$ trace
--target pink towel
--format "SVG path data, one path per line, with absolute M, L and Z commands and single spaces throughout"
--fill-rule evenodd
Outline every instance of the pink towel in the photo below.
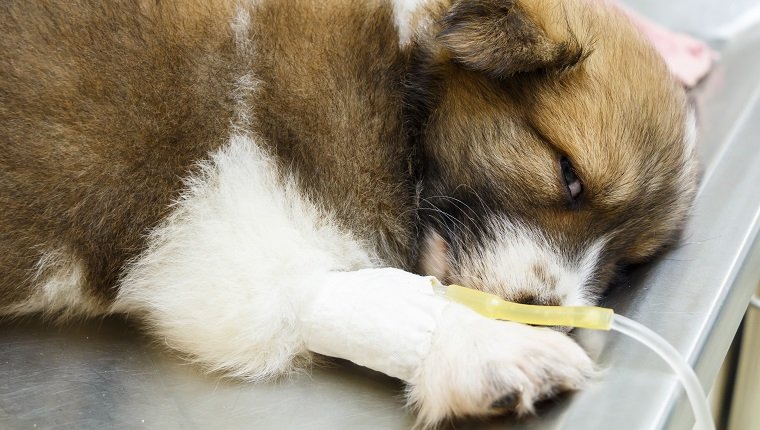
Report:
M 708 73 L 718 55 L 703 42 L 684 34 L 671 31 L 659 25 L 637 13 L 614 1 L 613 4 L 629 16 L 633 23 L 644 33 L 664 59 L 670 70 L 686 87 L 692 87 Z

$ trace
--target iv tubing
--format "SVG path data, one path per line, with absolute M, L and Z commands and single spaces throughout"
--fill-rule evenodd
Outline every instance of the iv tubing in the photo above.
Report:
M 433 277 L 431 281 L 436 294 L 444 296 L 473 310 L 488 318 L 545 326 L 565 326 L 617 331 L 628 336 L 649 347 L 668 363 L 682 382 L 693 411 L 697 430 L 711 430 L 715 428 L 710 409 L 701 385 L 692 369 L 672 346 L 650 329 L 621 315 L 615 314 L 612 309 L 588 306 L 580 307 L 526 305 L 506 301 L 495 295 L 457 285 L 444 286 Z
M 529 305 L 505 301 L 499 297 L 491 294 L 457 285 L 444 286 L 433 279 L 432 283 L 435 292 L 470 308 L 484 316 L 493 319 L 507 320 L 536 325 L 563 326 L 604 330 L 610 330 L 614 313 L 612 309 L 598 307 L 584 306 L 570 307 Z
M 616 313 L 613 318 L 611 328 L 634 339 L 648 347 L 665 360 L 678 376 L 685 390 L 693 411 L 696 423 L 696 429 L 703 430 L 715 429 L 709 405 L 702 387 L 696 375 L 691 368 L 683 359 L 675 348 L 654 332 L 645 326 Z

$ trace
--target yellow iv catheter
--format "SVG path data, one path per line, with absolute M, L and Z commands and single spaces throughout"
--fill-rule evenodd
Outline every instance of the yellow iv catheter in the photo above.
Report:
M 714 424 L 704 391 L 697 377 L 691 367 L 670 344 L 650 329 L 607 308 L 587 306 L 545 306 L 521 304 L 506 301 L 495 295 L 453 284 L 444 287 L 436 278 L 430 278 L 435 293 L 463 305 L 488 318 L 544 326 L 561 326 L 605 330 L 614 330 L 633 338 L 650 348 L 666 361 L 675 372 L 681 381 L 693 410 L 697 429 L 702 430 L 714 430 Z
M 453 284 L 446 286 L 434 281 L 434 289 L 437 293 L 466 306 L 487 318 L 511 321 L 534 325 L 553 326 L 564 326 L 602 330 L 611 330 L 614 314 L 612 309 L 599 307 L 585 306 L 543 306 L 522 304 L 506 301 L 495 295 Z

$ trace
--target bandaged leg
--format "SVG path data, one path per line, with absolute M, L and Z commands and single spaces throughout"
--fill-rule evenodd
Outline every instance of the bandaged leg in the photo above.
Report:
M 397 269 L 386 268 L 382 269 L 368 269 L 350 272 L 333 272 L 320 276 L 310 288 L 314 289 L 310 302 L 305 305 L 301 317 L 303 336 L 308 349 L 319 354 L 346 359 L 358 364 L 409 382 L 429 352 L 433 334 L 437 329 L 443 309 L 451 303 L 433 293 L 432 278 L 419 276 Z
M 408 400 L 418 411 L 419 423 L 428 426 L 448 418 L 457 416 L 498 414 L 513 410 L 522 413 L 531 412 L 534 402 L 561 391 L 579 388 L 591 372 L 592 364 L 583 350 L 563 333 L 484 318 L 467 308 L 434 294 L 431 279 L 394 269 L 371 269 L 351 272 L 334 272 L 313 278 L 310 287 L 313 294 L 305 295 L 300 318 L 302 335 L 308 349 L 321 354 L 345 359 L 409 382 Z

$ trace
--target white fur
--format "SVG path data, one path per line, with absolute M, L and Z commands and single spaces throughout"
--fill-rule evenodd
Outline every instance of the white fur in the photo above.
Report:
M 563 297 L 568 297 L 568 301 L 563 301 L 561 305 L 570 306 L 577 306 L 596 305 L 599 297 L 587 289 L 588 284 L 595 281 L 594 274 L 596 273 L 602 251 L 607 243 L 607 237 L 603 237 L 598 239 L 585 249 L 577 263 L 565 263 L 564 270 L 559 276 L 559 284 L 556 291 Z M 570 280 L 567 280 L 562 276 L 571 272 Z M 554 253 L 558 253 L 557 249 Z
M 450 269 L 450 262 L 447 255 L 447 245 L 444 239 L 434 230 L 429 230 L 422 239 L 421 250 L 419 257 L 419 270 L 423 273 L 435 276 L 441 279 L 445 279 Z
M 697 138 L 698 137 L 697 128 L 697 122 L 696 113 L 694 108 L 689 108 L 687 112 L 685 124 L 685 142 L 687 153 L 690 155 L 695 151 Z
M 253 121 L 251 114 L 252 110 L 251 104 L 255 95 L 255 91 L 260 84 L 260 81 L 254 77 L 252 73 L 245 73 L 236 80 L 234 89 L 232 92 L 232 98 L 235 103 L 235 118 L 232 127 L 234 133 L 248 135 Z M 232 30 L 235 37 L 235 45 L 240 57 L 251 63 L 256 59 L 255 51 L 250 39 L 250 13 L 243 5 L 239 5 L 237 12 L 230 24 Z
M 399 44 L 403 46 L 407 45 L 411 40 L 414 34 L 417 29 L 415 24 L 420 24 L 417 20 L 416 22 L 414 15 L 418 8 L 425 4 L 429 0 L 392 0 L 394 11 L 394 20 L 397 28 L 399 39 Z
M 685 131 L 684 145 L 685 147 L 684 154 L 684 158 L 680 169 L 678 182 L 681 188 L 681 195 L 689 194 L 684 191 L 694 186 L 693 178 L 695 175 L 695 171 L 697 163 L 693 161 L 696 156 L 696 145 L 698 137 L 698 130 L 696 113 L 694 107 L 689 107 L 687 113 L 684 127 Z
M 96 316 L 106 311 L 84 288 L 84 266 L 80 258 L 66 248 L 61 248 L 44 253 L 37 263 L 34 279 L 34 288 L 30 297 L 25 301 L 3 309 L 0 313 L 6 315 L 18 315 L 30 313 L 41 312 L 48 316 L 63 319 L 79 316 Z
M 166 343 L 212 369 L 256 380 L 280 374 L 288 370 L 295 359 L 308 357 L 298 326 L 301 295 L 316 271 L 349 270 L 372 266 L 373 259 L 353 237 L 339 229 L 333 218 L 301 194 L 293 178 L 279 173 L 274 163 L 248 136 L 233 135 L 227 146 L 213 155 L 210 161 L 203 165 L 200 173 L 187 181 L 187 191 L 166 221 L 151 234 L 149 249 L 129 267 L 121 285 L 113 311 L 140 313 Z
M 573 306 L 594 304 L 596 298 L 589 293 L 585 287 L 591 280 L 597 266 L 599 255 L 605 243 L 604 239 L 599 240 L 587 248 L 584 253 L 569 261 L 564 255 L 541 234 L 524 225 L 510 223 L 503 219 L 492 223 L 493 236 L 501 239 L 487 242 L 479 249 L 473 250 L 461 264 L 463 282 L 468 286 L 473 286 L 509 299 L 516 298 L 529 294 L 544 302 L 558 302 L 563 305 Z M 556 284 L 548 284 L 535 274 L 534 267 L 539 267 L 553 279 L 557 280 Z
M 244 51 L 250 49 L 250 14 L 244 3 L 249 3 L 245 2 L 238 5 L 235 15 L 230 23 L 230 28 L 232 29 L 235 40 L 236 48 L 240 51 Z

